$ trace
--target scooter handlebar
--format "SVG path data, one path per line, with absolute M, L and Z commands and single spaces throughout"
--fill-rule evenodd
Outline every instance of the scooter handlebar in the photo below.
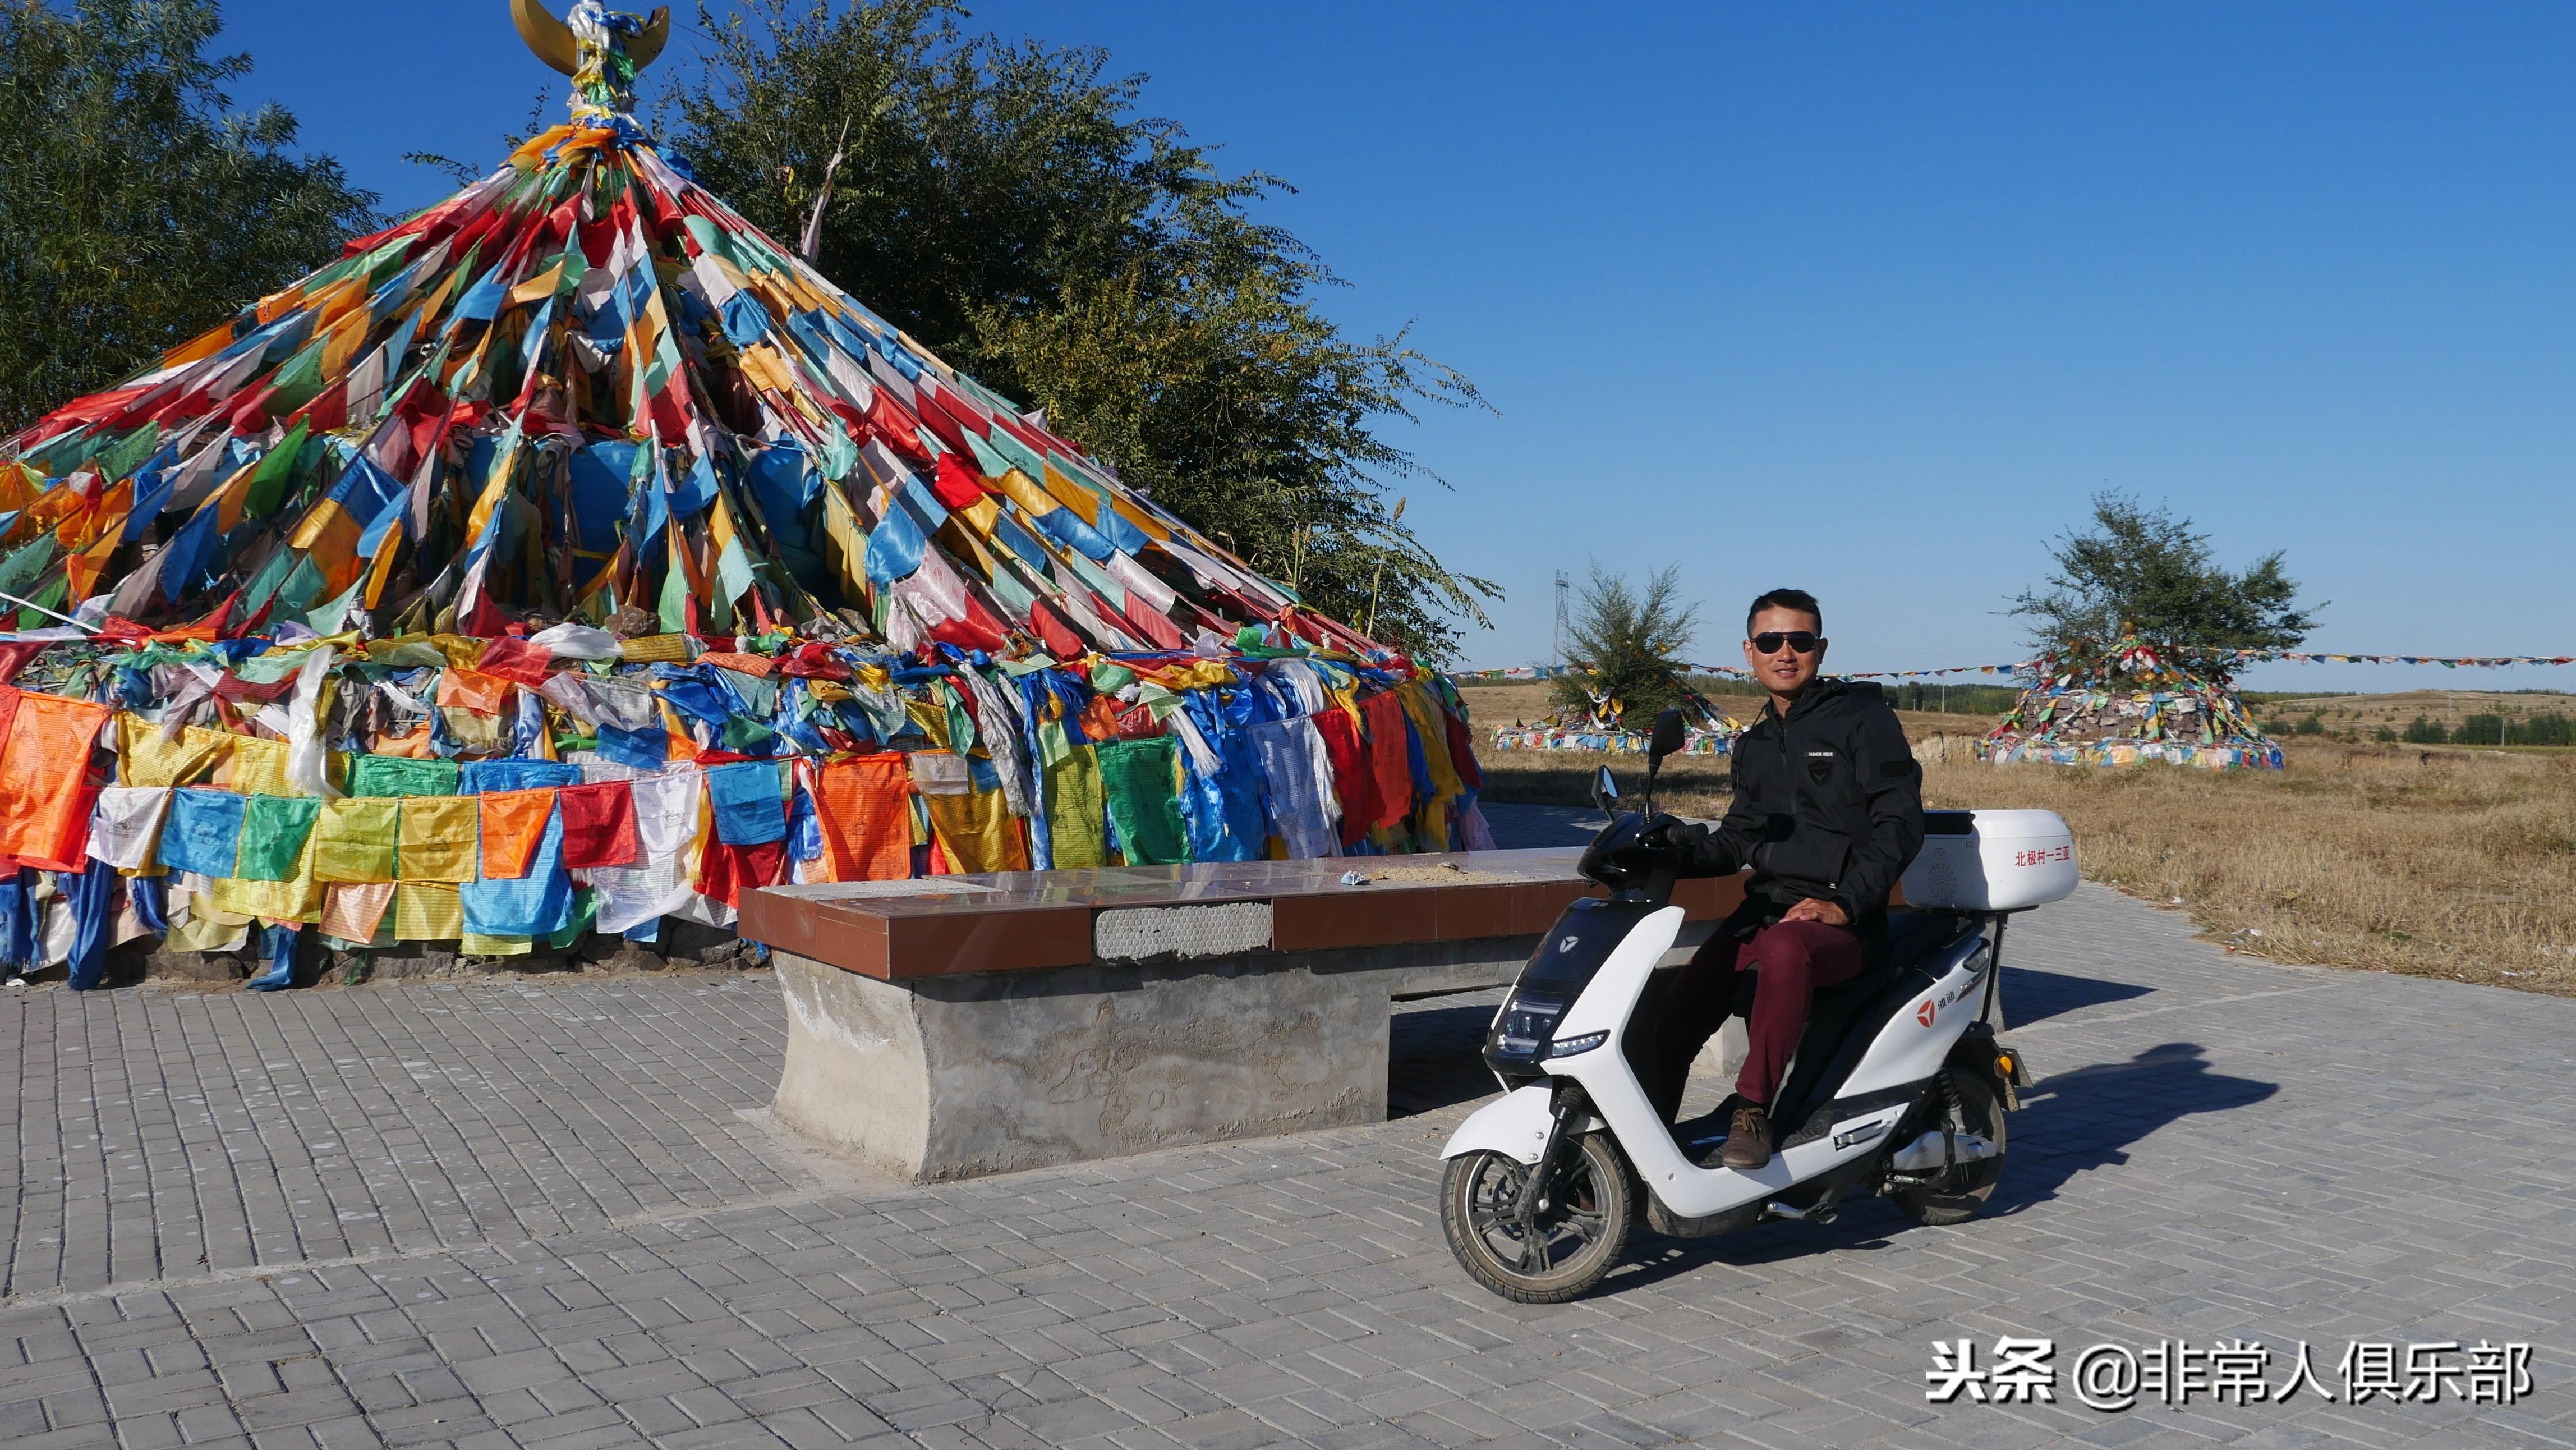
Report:
M 1655 878 L 1671 879 L 1678 865 L 1682 847 L 1673 833 L 1685 824 L 1671 815 L 1634 813 L 1620 816 L 1601 831 L 1587 849 L 1578 868 L 1583 876 L 1616 891 L 1648 886 Z

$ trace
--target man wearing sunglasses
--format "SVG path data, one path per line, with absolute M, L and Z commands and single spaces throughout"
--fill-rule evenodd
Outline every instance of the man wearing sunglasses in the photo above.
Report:
M 1899 722 L 1876 684 L 1819 678 L 1826 647 L 1819 603 L 1804 590 L 1776 589 L 1757 597 L 1749 612 L 1744 652 L 1748 667 L 1771 698 L 1756 721 L 1733 744 L 1731 806 L 1716 828 L 1666 821 L 1654 829 L 1684 850 L 1686 876 L 1726 875 L 1750 865 L 1745 902 L 1683 969 L 1658 1015 L 1655 1075 L 1648 1088 L 1667 1121 L 1677 1114 L 1689 1066 L 1732 1009 L 1742 972 L 1754 973 L 1756 987 L 1723 1162 L 1729 1168 L 1754 1169 L 1768 1164 L 1773 1150 L 1767 1111 L 1807 1022 L 1814 991 L 1858 976 L 1872 941 L 1884 935 L 1887 897 L 1925 838 L 1919 772 Z

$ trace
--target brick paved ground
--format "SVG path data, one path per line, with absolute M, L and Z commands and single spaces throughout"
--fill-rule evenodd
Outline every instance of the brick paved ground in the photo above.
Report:
M 1601 1295 L 1564 1308 L 1514 1308 L 1469 1287 L 1439 1241 L 1436 1147 L 1471 1104 L 1476 1003 L 1431 1001 L 1400 1023 L 1398 1085 L 1423 1111 L 1395 1122 L 921 1190 L 871 1191 L 771 1138 L 753 1117 L 772 1085 L 782 1029 L 765 974 L 376 987 L 269 996 L 35 992 L 0 1001 L 0 1071 L 16 1079 L 0 1194 L 9 1243 L 0 1320 L 0 1445 L 350 1445 L 1421 1446 L 1925 1444 L 2576 1445 L 2576 1201 L 2575 1002 L 2421 980 L 2263 966 L 2191 941 L 2185 921 L 2091 888 L 2015 927 L 2007 987 L 2023 1048 L 2047 1078 L 2016 1117 L 1995 1215 L 1958 1229 L 1920 1230 L 1873 1202 L 1822 1228 L 1783 1223 L 1717 1241 L 1641 1240 Z M 2537 1391 L 2515 1408 L 2384 1404 L 2132 1411 L 1924 1404 L 1931 1340 L 2009 1333 L 2129 1343 L 2247 1336 L 2320 1345 L 2324 1380 L 2350 1339 L 2535 1341 Z M 1499 823 L 1517 839 L 1580 835 L 1579 813 L 1521 812 Z

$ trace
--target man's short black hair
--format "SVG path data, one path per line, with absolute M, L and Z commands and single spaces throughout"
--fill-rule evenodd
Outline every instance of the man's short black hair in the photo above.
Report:
M 1748 610 L 1746 630 L 1748 639 L 1754 633 L 1753 620 L 1766 609 L 1779 608 L 1808 613 L 1817 620 L 1816 628 L 1820 633 L 1823 628 L 1823 620 L 1820 606 L 1813 595 L 1803 590 L 1788 588 L 1768 590 L 1756 598 Z

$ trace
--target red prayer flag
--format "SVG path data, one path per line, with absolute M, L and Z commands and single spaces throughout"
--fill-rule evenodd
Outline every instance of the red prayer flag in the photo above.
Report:
M 783 840 L 747 846 L 733 846 L 711 837 L 706 843 L 696 888 L 700 894 L 738 909 L 742 892 L 780 883 L 786 862 L 786 844 Z
M 954 452 L 939 455 L 931 490 L 941 502 L 952 510 L 962 510 L 970 507 L 985 497 L 979 478 L 962 464 Z
M 532 687 L 541 686 L 549 672 L 552 658 L 550 651 L 523 638 L 503 635 L 489 640 L 477 662 L 476 669 L 482 673 Z
M 615 867 L 635 864 L 640 857 L 640 841 L 631 785 L 622 779 L 562 787 L 560 793 L 564 859 L 566 868 Z
M 1347 847 L 1363 840 L 1379 814 L 1379 795 L 1367 748 L 1349 714 L 1336 706 L 1317 713 L 1314 717 L 1333 768 L 1335 787 L 1342 806 L 1340 829 L 1342 844 Z
M 1410 767 L 1409 726 L 1400 702 L 1391 691 L 1360 701 L 1360 709 L 1368 730 L 1368 747 L 1381 805 L 1374 825 L 1393 828 L 1411 812 L 1413 805 L 1413 785 Z

